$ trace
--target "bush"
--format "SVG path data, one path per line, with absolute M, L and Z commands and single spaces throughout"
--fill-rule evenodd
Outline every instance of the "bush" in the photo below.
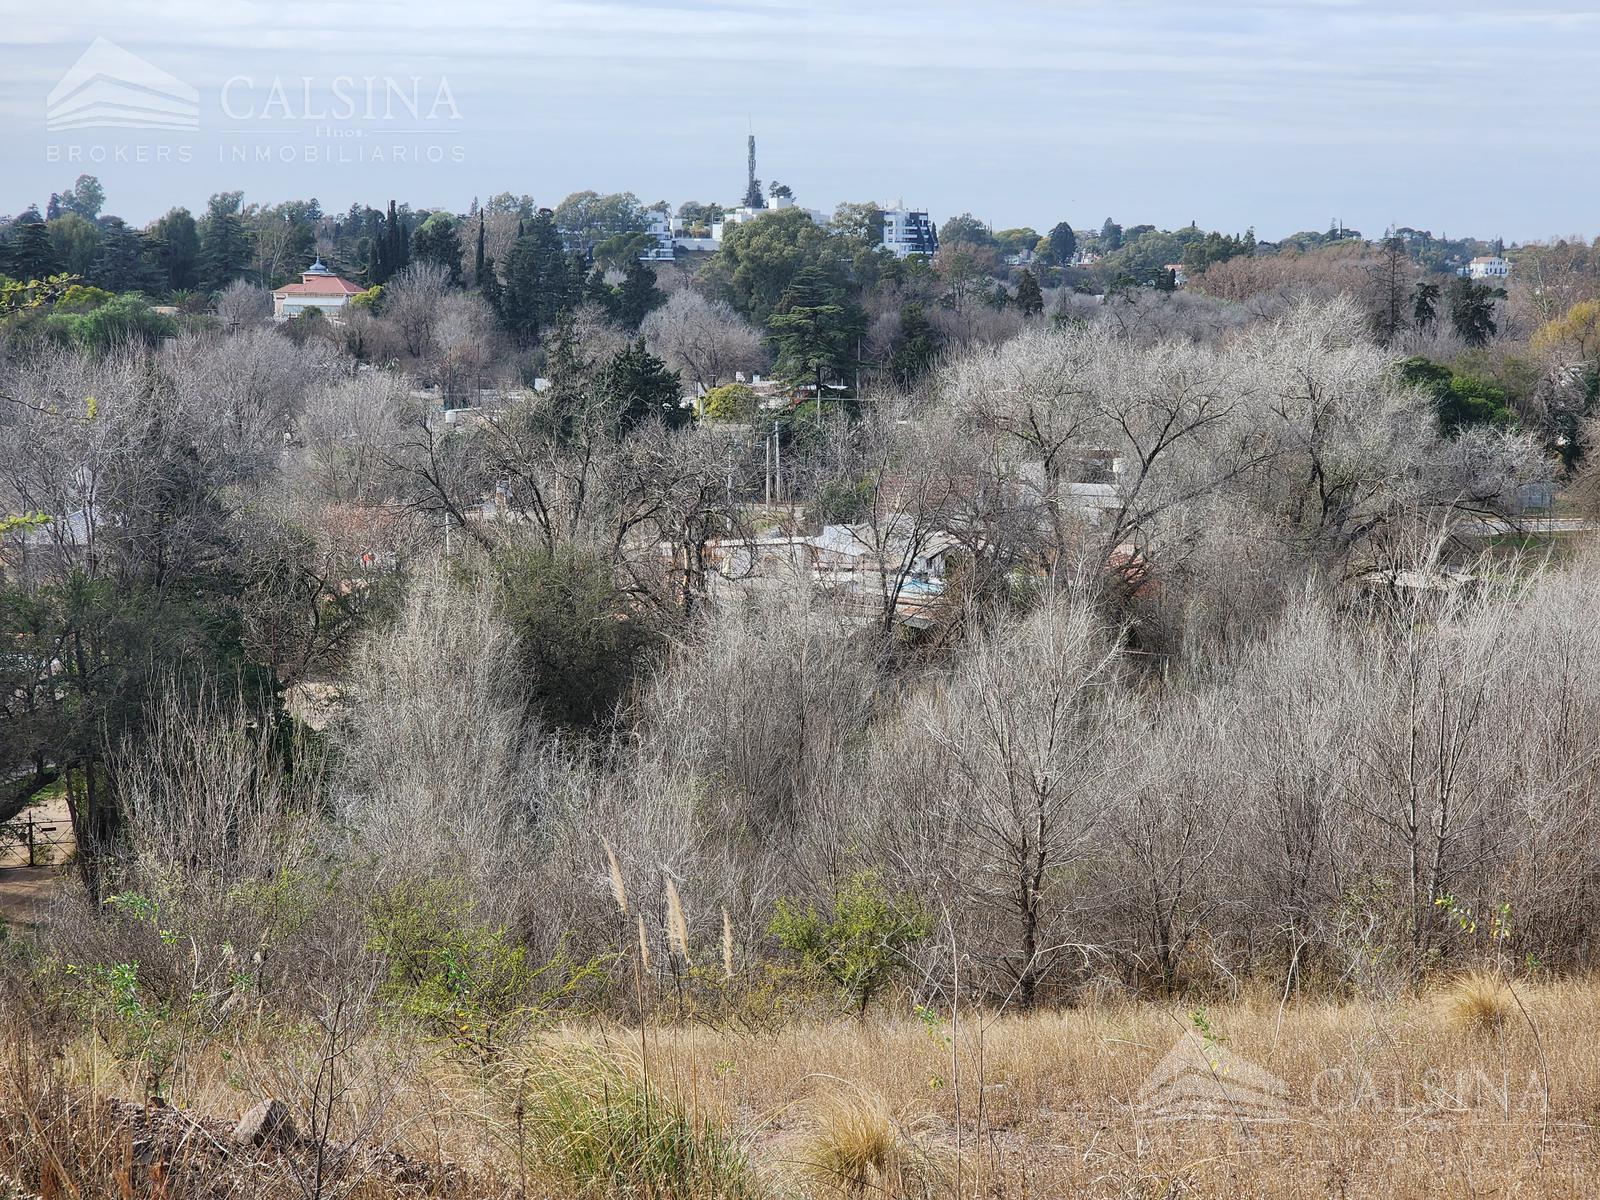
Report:
M 535 548 L 504 553 L 496 564 L 500 603 L 518 641 L 518 656 L 539 715 L 553 724 L 574 729 L 590 729 L 608 722 L 655 644 L 655 634 L 618 588 L 609 564 L 595 555 L 575 549 L 563 549 L 551 554 Z
M 833 982 L 848 997 L 858 1014 L 864 1016 L 871 1000 L 904 964 L 904 951 L 932 933 L 932 920 L 915 902 L 889 896 L 873 873 L 858 873 L 834 898 L 831 917 L 822 917 L 809 905 L 803 913 L 782 899 L 777 903 L 777 915 L 768 929 L 786 950 L 799 955 L 806 965 Z
M 504 929 L 484 926 L 473 920 L 471 903 L 456 884 L 438 881 L 404 883 L 375 899 L 367 913 L 368 949 L 383 955 L 389 962 L 383 996 L 400 1012 L 439 1033 L 474 1042 L 488 1039 L 505 1018 L 516 1012 L 528 996 L 532 980 L 524 948 L 511 943 Z
M 708 392 L 703 401 L 703 411 L 705 416 L 714 420 L 743 422 L 753 420 L 757 413 L 757 396 L 749 386 L 735 383 L 721 386 Z

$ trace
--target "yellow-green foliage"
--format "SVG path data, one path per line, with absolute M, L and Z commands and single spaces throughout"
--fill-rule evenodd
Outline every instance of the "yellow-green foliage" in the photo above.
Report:
M 705 397 L 703 403 L 704 414 L 711 419 L 727 421 L 746 421 L 754 418 L 757 410 L 757 396 L 749 386 L 735 383 L 721 386 L 710 391 Z
M 859 873 L 834 896 L 831 913 L 825 916 L 809 905 L 804 911 L 780 899 L 770 931 L 785 949 L 800 956 L 805 964 L 838 986 L 862 1015 L 872 999 L 905 963 L 905 950 L 929 936 L 933 921 L 913 900 L 890 896 L 874 873 Z
M 486 926 L 475 919 L 471 903 L 461 886 L 441 881 L 403 883 L 375 899 L 367 912 L 368 948 L 389 960 L 384 997 L 401 1012 L 442 1033 L 472 1041 L 490 1034 L 498 1021 L 513 1013 L 527 998 L 532 980 L 524 948 L 513 943 L 503 928 Z

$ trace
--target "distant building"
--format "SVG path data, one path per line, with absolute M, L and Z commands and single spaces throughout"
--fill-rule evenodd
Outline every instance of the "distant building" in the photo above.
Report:
M 1510 264 L 1502 255 L 1475 257 L 1466 269 L 1466 275 L 1472 280 L 1495 279 L 1503 280 L 1508 277 L 1510 272 Z
M 883 228 L 882 247 L 901 259 L 916 255 L 932 256 L 938 249 L 937 231 L 927 211 L 894 208 L 883 210 Z
M 720 243 L 729 227 L 744 224 L 774 212 L 799 208 L 790 196 L 768 196 L 763 207 L 742 206 L 725 212 L 721 221 L 712 224 L 711 237 L 715 242 Z M 820 211 L 800 208 L 817 224 L 824 224 L 826 219 Z
M 318 258 L 309 269 L 302 273 L 302 282 L 285 286 L 273 292 L 274 320 L 284 321 L 301 315 L 308 310 L 317 309 L 330 320 L 338 320 L 340 312 L 352 297 L 364 291 L 362 287 L 333 273 Z
M 680 224 L 657 210 L 651 210 L 647 215 L 647 226 L 645 231 L 653 239 L 652 244 L 639 255 L 640 259 L 647 262 L 660 261 L 674 261 L 676 256 L 675 224 Z

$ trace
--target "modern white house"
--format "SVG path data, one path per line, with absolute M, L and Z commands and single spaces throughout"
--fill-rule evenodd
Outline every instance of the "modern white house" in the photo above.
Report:
M 273 292 L 274 320 L 285 321 L 301 315 L 311 309 L 318 309 L 323 316 L 336 321 L 340 319 L 340 312 L 351 298 L 364 290 L 361 286 L 339 276 L 327 268 L 319 258 L 302 274 L 300 283 L 287 285 Z
M 645 232 L 653 239 L 653 243 L 639 255 L 640 259 L 648 262 L 663 261 L 674 261 L 676 256 L 675 226 L 681 224 L 658 210 L 650 210 L 647 215 L 647 224 Z
M 1473 280 L 1494 279 L 1502 280 L 1508 277 L 1510 272 L 1510 264 L 1502 255 L 1475 257 L 1469 265 L 1465 273 Z
M 883 209 L 883 226 L 882 247 L 902 259 L 915 255 L 932 256 L 938 249 L 938 239 L 935 227 L 927 211 L 898 207 Z

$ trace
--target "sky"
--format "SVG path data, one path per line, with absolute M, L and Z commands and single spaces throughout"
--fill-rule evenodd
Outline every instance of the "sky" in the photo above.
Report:
M 141 224 L 180 203 L 198 212 L 213 191 L 243 189 L 247 203 L 316 197 L 328 211 L 391 199 L 464 211 L 473 199 L 508 190 L 551 206 L 573 190 L 632 191 L 644 200 L 737 202 L 744 189 L 746 133 L 757 134 L 760 178 L 789 184 L 800 204 L 830 211 L 839 201 L 900 201 L 940 220 L 969 211 L 998 228 L 1187 223 L 1272 238 L 1341 221 L 1374 237 L 1390 225 L 1516 241 L 1599 231 L 1600 161 L 1593 144 L 1600 85 L 1600 6 L 1566 3 L 1268 0 L 921 0 L 519 0 L 73 0 L 57 5 L 12 1 L 0 27 L 0 215 L 44 202 L 85 170 L 101 178 L 109 210 Z M 123 99 L 180 84 L 194 89 L 194 129 L 48 125 L 52 93 L 93 45 L 84 78 L 107 74 Z

